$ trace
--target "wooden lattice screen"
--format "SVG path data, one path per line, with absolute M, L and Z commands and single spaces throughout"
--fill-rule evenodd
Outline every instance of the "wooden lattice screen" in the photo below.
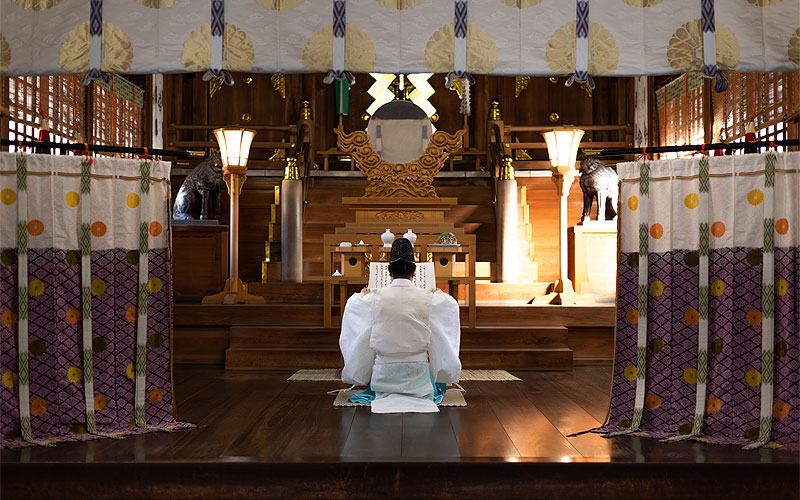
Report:
M 50 122 L 51 140 L 55 142 L 89 142 L 99 144 L 134 147 L 142 146 L 142 109 L 145 91 L 122 77 L 114 74 L 110 85 L 94 83 L 88 88 L 79 85 L 79 75 L 62 76 L 8 77 L 9 107 L 9 140 L 25 140 L 38 139 L 41 120 L 46 119 Z M 87 108 L 93 117 L 87 122 Z M 13 152 L 16 147 L 12 146 L 8 149 Z M 87 97 L 90 101 L 87 107 Z
M 704 121 L 703 117 L 704 99 L 703 75 L 698 73 L 681 75 L 664 86 L 656 90 L 655 96 L 658 115 L 658 129 L 659 145 L 675 145 L 696 144 L 704 142 Z M 683 154 L 674 155 L 667 155 L 667 157 L 677 157 Z

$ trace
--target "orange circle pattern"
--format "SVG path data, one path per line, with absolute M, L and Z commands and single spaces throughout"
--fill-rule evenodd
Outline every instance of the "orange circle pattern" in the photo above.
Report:
M 103 410 L 107 405 L 107 398 L 105 395 L 101 394 L 96 394 L 94 397 L 94 409 L 97 411 Z
M 706 404 L 706 409 L 707 413 L 711 414 L 715 414 L 719 412 L 721 408 L 722 404 L 721 399 L 714 397 L 709 397 Z
M 33 236 L 37 236 L 41 235 L 44 231 L 44 225 L 42 221 L 35 219 L 28 222 L 27 228 L 28 232 Z
M 648 395 L 645 400 L 645 406 L 647 409 L 654 410 L 660 407 L 662 403 L 662 399 L 657 395 Z
M 684 318 L 685 322 L 689 325 L 697 325 L 699 322 L 699 312 L 694 309 L 687 309 L 684 314 Z
M 716 237 L 720 237 L 724 235 L 725 233 L 725 225 L 722 221 L 717 221 L 712 224 L 710 229 L 712 234 Z
M 31 403 L 31 413 L 34 415 L 41 415 L 47 412 L 47 403 L 44 399 L 40 398 L 35 398 Z
M 756 309 L 752 309 L 747 312 L 745 318 L 747 323 L 752 326 L 758 326 L 762 321 L 762 312 Z
M 130 322 L 134 322 L 136 321 L 136 317 L 137 309 L 135 306 L 131 306 L 126 309 L 125 316 L 126 320 Z
M 73 308 L 68 308 L 65 314 L 67 322 L 71 324 L 75 324 L 79 321 L 80 317 L 80 313 L 77 309 Z
M 149 231 L 151 236 L 156 237 L 160 235 L 162 231 L 162 225 L 158 222 L 156 221 L 152 221 L 149 227 Z
M 13 311 L 9 310 L 4 310 L 0 316 L 0 320 L 4 326 L 9 327 L 13 326 L 17 320 L 17 316 Z
M 95 221 L 91 226 L 91 232 L 94 236 L 99 237 L 104 236 L 107 230 L 106 225 L 101 221 Z
M 653 238 L 658 239 L 662 237 L 663 235 L 663 226 L 658 223 L 654 223 L 650 228 L 650 233 Z
M 150 401 L 154 403 L 158 403 L 163 400 L 164 395 L 164 391 L 162 389 L 158 388 L 154 389 L 149 392 L 149 397 Z
M 785 418 L 789 413 L 789 407 L 788 403 L 781 401 L 776 401 L 773 406 L 773 417 L 780 419 Z
M 631 324 L 638 324 L 638 309 L 629 309 L 631 310 L 627 311 L 626 316 L 627 321 Z
M 779 234 L 784 235 L 788 232 L 789 228 L 789 223 L 787 218 L 782 218 L 775 222 L 775 229 Z

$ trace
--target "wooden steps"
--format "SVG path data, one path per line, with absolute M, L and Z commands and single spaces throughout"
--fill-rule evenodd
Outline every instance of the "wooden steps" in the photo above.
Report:
M 264 369 L 271 370 L 309 368 L 329 368 L 342 366 L 338 346 L 339 328 L 323 328 L 272 326 L 232 326 L 230 330 L 230 345 L 225 354 L 226 368 L 233 370 Z M 568 329 L 559 326 L 537 327 L 514 327 L 495 325 L 461 329 L 461 357 L 463 368 L 476 369 L 529 369 L 568 370 L 572 368 L 573 353 L 568 344 Z
M 275 303 L 260 305 L 175 304 L 173 317 L 174 325 L 173 348 L 175 363 L 225 364 L 232 369 L 268 369 L 327 368 L 339 365 L 338 339 L 340 327 L 322 328 L 322 303 Z M 484 305 L 478 304 L 477 311 L 478 324 L 476 329 L 462 328 L 462 363 L 469 368 L 540 369 L 569 369 L 574 364 L 610 364 L 613 359 L 614 333 L 614 307 L 605 305 L 583 306 L 556 306 L 492 304 Z M 467 307 L 461 306 L 462 326 L 467 324 Z M 334 323 L 338 322 L 339 310 L 337 304 L 333 308 Z

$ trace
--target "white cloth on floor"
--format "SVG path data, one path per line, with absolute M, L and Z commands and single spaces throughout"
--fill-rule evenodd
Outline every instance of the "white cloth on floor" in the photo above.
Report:
M 415 287 L 409 279 L 395 279 L 390 286 L 368 293 L 355 293 L 347 302 L 342 324 L 340 347 L 345 363 L 341 378 L 345 383 L 369 385 L 376 393 L 373 410 L 389 407 L 389 402 L 377 403 L 392 393 L 414 398 L 414 403 L 399 404 L 406 398 L 391 398 L 391 412 L 417 411 L 427 403 L 433 406 L 431 376 L 436 382 L 453 383 L 459 380 L 461 365 L 458 357 L 460 345 L 460 322 L 458 305 L 452 297 L 437 289 L 432 292 Z M 420 361 L 426 354 L 430 363 Z M 376 355 L 381 356 L 381 363 L 376 363 Z M 424 375 L 420 370 L 419 365 L 424 366 Z

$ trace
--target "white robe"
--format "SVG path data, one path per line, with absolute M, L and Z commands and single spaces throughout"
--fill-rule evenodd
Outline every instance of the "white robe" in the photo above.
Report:
M 433 387 L 430 381 L 431 377 L 438 383 L 453 383 L 459 380 L 461 369 L 459 357 L 460 339 L 459 305 L 451 296 L 437 289 L 432 292 L 417 287 L 408 279 L 394 279 L 390 286 L 367 293 L 357 293 L 350 297 L 345 308 L 339 345 L 345 362 L 341 379 L 346 383 L 363 385 L 370 384 L 377 397 L 371 404 L 373 413 L 418 412 L 434 412 L 439 411 L 433 401 Z

